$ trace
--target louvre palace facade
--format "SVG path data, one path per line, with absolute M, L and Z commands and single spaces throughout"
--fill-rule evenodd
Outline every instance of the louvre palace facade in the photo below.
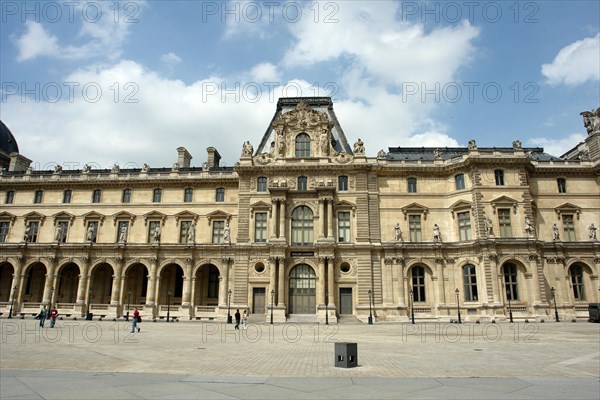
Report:
M 155 167 L 67 170 L 40 171 L 29 168 L 31 161 L 19 153 L 16 140 L 4 124 L 0 125 L 0 307 L 1 316 L 35 316 L 43 305 L 55 304 L 63 317 L 81 318 L 89 312 L 95 317 L 121 318 L 136 306 L 146 318 L 164 319 L 168 314 L 182 320 L 225 320 L 236 308 L 249 310 L 255 321 L 273 319 L 277 322 L 307 320 L 336 322 L 343 318 L 380 321 L 447 321 L 456 319 L 460 308 L 463 321 L 504 321 L 512 314 L 516 320 L 553 320 L 556 308 L 561 319 L 587 318 L 587 303 L 599 301 L 600 244 L 596 229 L 600 224 L 600 114 L 592 112 L 583 113 L 588 138 L 560 158 L 547 154 L 540 148 L 524 148 L 518 140 L 505 147 L 481 148 L 473 139 L 466 148 L 421 148 L 391 147 L 367 158 L 368 137 L 349 145 L 330 98 L 280 98 L 273 118 L 256 147 L 245 137 L 240 158 L 234 167 L 221 167 L 218 150 L 210 146 L 200 168 L 191 166 L 191 154 L 181 146 L 174 164 L 164 169 Z

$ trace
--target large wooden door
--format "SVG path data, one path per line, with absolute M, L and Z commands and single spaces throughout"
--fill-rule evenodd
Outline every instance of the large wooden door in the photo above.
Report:
M 290 273 L 289 284 L 289 314 L 316 314 L 316 276 L 313 268 L 305 264 L 300 264 L 293 268 Z
M 265 288 L 253 288 L 253 304 L 252 313 L 255 314 L 263 314 L 263 316 L 266 312 L 265 305 Z
M 353 312 L 352 305 L 352 288 L 340 288 L 340 314 L 350 314 L 350 316 Z

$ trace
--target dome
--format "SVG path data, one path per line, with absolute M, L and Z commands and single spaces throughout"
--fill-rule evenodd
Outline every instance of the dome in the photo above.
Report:
M 0 120 L 0 151 L 9 154 L 13 152 L 19 152 L 18 144 L 15 138 L 11 132 L 5 124 Z

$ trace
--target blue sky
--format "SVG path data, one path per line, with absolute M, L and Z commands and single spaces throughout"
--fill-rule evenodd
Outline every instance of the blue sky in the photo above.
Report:
M 170 166 L 177 158 L 176 148 L 184 145 L 193 156 L 192 165 L 199 166 L 206 160 L 206 147 L 217 147 L 226 166 L 237 163 L 244 140 L 257 145 L 271 120 L 279 96 L 330 95 L 334 100 L 336 113 L 350 143 L 362 138 L 369 156 L 375 156 L 378 150 L 398 146 L 465 146 L 471 138 L 481 146 L 509 146 L 517 138 L 526 146 L 540 146 L 558 156 L 584 139 L 586 134 L 579 112 L 600 107 L 600 1 L 163 1 L 27 2 L 2 0 L 0 34 L 0 117 L 16 136 L 21 153 L 33 160 L 35 169 L 50 169 L 58 163 L 68 168 L 81 168 L 86 163 L 105 168 L 117 162 L 122 166 Z

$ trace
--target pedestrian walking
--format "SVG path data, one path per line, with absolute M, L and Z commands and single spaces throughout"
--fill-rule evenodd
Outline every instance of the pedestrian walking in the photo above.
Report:
M 239 330 L 240 320 L 241 316 L 240 315 L 239 309 L 236 309 L 235 318 L 236 322 L 235 327 L 234 329 Z
M 242 318 L 243 325 L 243 329 L 246 330 L 247 328 L 247 324 L 248 314 L 246 310 L 244 310 Z
M 44 327 L 45 322 L 47 315 L 46 306 L 42 306 L 44 307 L 42 309 L 38 315 L 39 321 L 40 321 L 39 324 L 40 327 Z
M 139 311 L 138 311 L 137 307 L 134 307 L 132 322 L 132 329 L 131 333 L 135 333 L 136 329 L 137 329 L 138 334 L 140 332 L 140 328 L 138 325 L 141 321 L 141 319 Z
M 56 308 L 57 307 L 53 307 L 50 313 L 50 328 L 54 328 L 56 320 L 56 317 L 57 319 L 59 313 L 58 312 Z

